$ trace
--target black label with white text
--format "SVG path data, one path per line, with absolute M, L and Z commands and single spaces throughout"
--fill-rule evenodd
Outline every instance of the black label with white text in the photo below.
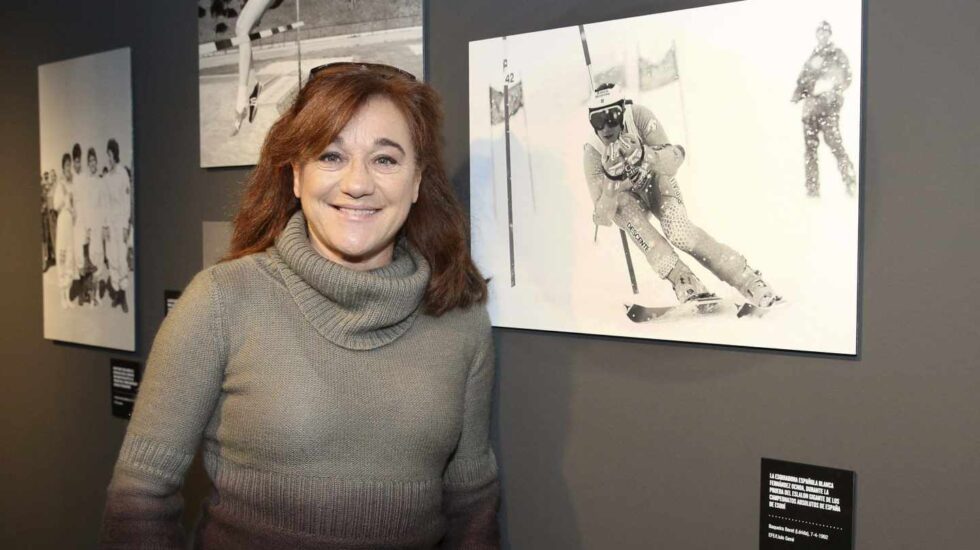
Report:
M 177 299 L 181 296 L 181 292 L 174 290 L 164 290 L 164 307 L 165 305 L 164 315 L 167 316 L 176 304 Z
M 850 471 L 763 458 L 761 466 L 760 536 L 759 550 L 853 550 L 854 485 L 855 473 Z
M 110 359 L 111 371 L 111 406 L 113 416 L 127 419 L 131 417 L 141 379 L 140 364 L 136 362 L 119 359 Z

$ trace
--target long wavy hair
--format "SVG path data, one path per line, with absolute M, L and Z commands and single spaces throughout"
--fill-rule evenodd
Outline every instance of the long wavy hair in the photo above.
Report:
M 430 315 L 440 315 L 452 309 L 485 302 L 487 294 L 486 283 L 469 255 L 466 217 L 453 191 L 443 165 L 441 135 L 443 116 L 438 95 L 431 87 L 393 69 L 369 65 L 345 64 L 316 71 L 301 89 L 291 107 L 271 127 L 264 141 L 258 163 L 250 175 L 235 220 L 230 252 L 224 260 L 231 260 L 262 251 L 272 246 L 292 215 L 301 207 L 293 192 L 293 164 L 300 165 L 317 158 L 338 135 L 363 105 L 373 96 L 384 96 L 393 102 L 406 118 L 411 133 L 421 177 L 418 201 L 412 206 L 401 232 L 431 265 L 431 276 L 423 301 L 423 310 Z

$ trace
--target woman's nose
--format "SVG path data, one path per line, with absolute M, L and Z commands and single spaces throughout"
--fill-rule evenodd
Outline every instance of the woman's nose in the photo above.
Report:
M 359 160 L 352 160 L 341 182 L 341 191 L 350 196 L 356 198 L 362 196 L 371 194 L 374 189 L 374 183 L 371 172 L 366 168 L 364 161 Z

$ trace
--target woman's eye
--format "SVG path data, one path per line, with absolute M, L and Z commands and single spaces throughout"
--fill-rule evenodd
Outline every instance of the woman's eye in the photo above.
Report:
M 329 163 L 338 163 L 343 160 L 342 156 L 338 153 L 334 152 L 327 152 L 320 156 L 320 160 Z
M 392 167 L 398 164 L 398 161 L 393 158 L 389 156 L 381 156 L 376 159 L 376 162 L 384 166 L 388 167 Z

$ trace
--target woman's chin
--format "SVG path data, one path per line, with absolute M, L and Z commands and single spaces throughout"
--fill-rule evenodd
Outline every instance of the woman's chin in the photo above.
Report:
M 393 241 L 386 245 L 378 245 L 372 246 L 366 243 L 347 244 L 318 251 L 332 261 L 356 270 L 366 270 L 378 268 L 390 263 L 394 246 Z

